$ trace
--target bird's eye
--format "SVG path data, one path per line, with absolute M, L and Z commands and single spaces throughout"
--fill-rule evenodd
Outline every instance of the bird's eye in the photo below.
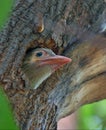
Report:
M 37 52 L 36 55 L 37 57 L 41 57 L 43 54 L 43 52 Z

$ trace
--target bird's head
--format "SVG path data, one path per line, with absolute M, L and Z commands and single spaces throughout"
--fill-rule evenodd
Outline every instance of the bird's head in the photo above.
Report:
M 71 61 L 71 59 L 63 56 L 57 55 L 51 50 L 49 49 L 41 48 L 37 48 L 39 49 L 35 49 L 32 53 L 31 59 L 30 60 L 30 64 L 36 64 L 36 68 L 37 67 L 41 68 L 39 67 L 50 66 L 51 68 L 51 70 L 52 72 L 56 70 L 65 64 Z
M 37 48 L 27 55 L 26 55 L 23 65 L 23 67 L 22 67 L 24 71 L 29 78 L 29 79 L 32 83 L 34 80 L 35 87 L 37 83 L 37 87 L 38 85 L 38 81 L 40 86 L 40 83 L 48 77 L 55 71 L 65 64 L 72 61 L 71 60 L 71 59 L 64 56 L 56 55 L 52 50 L 44 48 Z

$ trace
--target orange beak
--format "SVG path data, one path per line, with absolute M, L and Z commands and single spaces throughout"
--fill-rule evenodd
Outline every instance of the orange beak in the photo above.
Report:
M 72 61 L 73 60 L 69 58 L 64 56 L 56 55 L 54 56 L 47 57 L 45 58 L 40 60 L 39 65 L 41 66 L 46 65 L 50 65 L 52 67 L 53 71 L 57 70 L 57 69 L 66 64 Z

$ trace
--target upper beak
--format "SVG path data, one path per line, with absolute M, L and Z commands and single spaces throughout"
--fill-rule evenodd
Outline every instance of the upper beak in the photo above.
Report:
M 51 65 L 54 70 L 58 69 L 59 68 L 65 64 L 66 64 L 72 61 L 73 60 L 69 58 L 64 56 L 56 55 L 54 56 L 50 56 L 47 58 L 45 58 L 40 60 L 40 65 L 39 63 L 40 66 L 45 65 Z

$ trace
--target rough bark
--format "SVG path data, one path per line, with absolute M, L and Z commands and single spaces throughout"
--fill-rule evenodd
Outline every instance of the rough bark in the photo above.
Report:
M 56 129 L 56 124 L 57 120 L 71 113 L 80 107 L 79 106 L 106 98 L 106 65 L 106 38 L 99 35 L 95 36 L 93 33 L 97 33 L 98 31 L 102 31 L 102 26 L 106 21 L 106 2 L 102 0 L 101 1 L 97 0 L 81 1 L 83 0 L 46 0 L 42 1 L 24 0 L 17 0 L 14 4 L 13 11 L 10 19 L 4 29 L 0 34 L 0 79 L 1 83 L 4 87 L 4 89 L 10 100 L 14 110 L 17 122 L 22 130 L 28 130 L 39 129 L 45 130 Z M 55 53 L 67 55 L 67 56 L 72 58 L 73 62 L 67 65 L 55 73 L 49 78 L 36 90 L 25 89 L 29 87 L 26 79 L 21 69 L 22 62 L 24 57 L 27 50 L 34 47 L 48 47 L 56 52 Z M 88 29 L 90 33 L 85 33 Z

